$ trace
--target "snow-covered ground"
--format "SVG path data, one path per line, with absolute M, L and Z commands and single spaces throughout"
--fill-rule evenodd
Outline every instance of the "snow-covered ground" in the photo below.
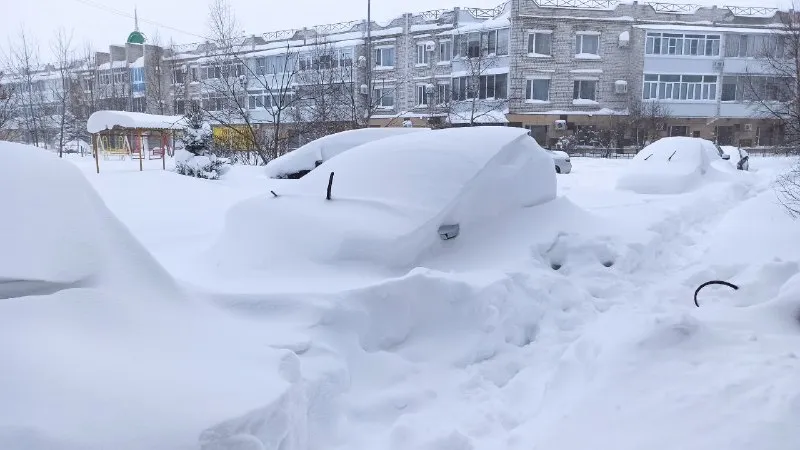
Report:
M 268 180 L 262 168 L 236 166 L 219 181 L 195 180 L 160 170 L 160 161 L 146 161 L 143 173 L 133 161 L 102 161 L 99 176 L 90 158 L 70 157 L 122 225 L 116 235 L 132 234 L 185 289 L 178 306 L 163 307 L 164 299 L 119 295 L 109 304 L 68 293 L 0 301 L 0 347 L 0 448 L 50 449 L 85 448 L 244 450 L 366 449 L 379 450 L 613 449 L 618 450 L 796 450 L 800 430 L 800 226 L 780 209 L 771 183 L 793 160 L 752 157 L 751 172 L 711 181 L 677 195 L 647 195 L 616 189 L 617 179 L 631 161 L 573 158 L 573 174 L 558 177 L 558 199 L 484 224 L 429 255 L 411 271 L 354 264 L 284 264 L 277 258 L 269 269 L 222 274 L 214 268 L 211 249 L 225 231 L 226 211 L 243 200 L 288 189 L 295 180 Z M 691 301 L 696 286 L 712 278 L 735 282 L 741 290 L 710 287 L 701 292 L 699 310 Z M 153 265 L 139 255 L 129 264 Z

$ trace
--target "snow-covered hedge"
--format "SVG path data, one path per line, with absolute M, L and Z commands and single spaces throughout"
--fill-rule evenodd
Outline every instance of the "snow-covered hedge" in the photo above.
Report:
M 228 170 L 230 166 L 228 158 L 219 158 L 212 154 L 196 155 L 187 150 L 177 150 L 175 153 L 175 169 L 177 173 L 184 175 L 200 178 L 216 180 Z

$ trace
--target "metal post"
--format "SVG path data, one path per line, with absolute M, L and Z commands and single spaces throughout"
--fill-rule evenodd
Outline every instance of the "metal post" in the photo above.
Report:
M 368 128 L 372 109 L 372 86 L 371 82 L 372 68 L 372 56 L 373 58 L 371 43 L 371 0 L 367 0 L 367 13 L 366 36 L 367 34 L 366 43 L 366 83 L 367 87 L 366 106 L 366 125 Z

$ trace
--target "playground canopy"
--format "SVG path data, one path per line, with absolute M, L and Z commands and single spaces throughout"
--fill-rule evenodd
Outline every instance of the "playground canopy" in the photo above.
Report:
M 143 170 L 143 160 L 149 152 L 149 159 L 162 159 L 162 169 L 166 169 L 165 154 L 174 148 L 175 131 L 185 129 L 186 121 L 183 116 L 170 116 L 118 111 L 97 111 L 90 116 L 87 123 L 87 131 L 92 134 L 92 144 L 98 174 L 100 170 L 100 153 L 105 160 L 114 157 L 121 159 L 128 157 L 139 160 L 139 169 Z
M 90 116 L 87 123 L 87 131 L 92 134 L 114 129 L 127 129 L 131 130 L 135 129 L 148 130 L 182 130 L 186 125 L 184 116 L 176 116 L 156 115 L 141 113 L 117 111 L 97 111 Z

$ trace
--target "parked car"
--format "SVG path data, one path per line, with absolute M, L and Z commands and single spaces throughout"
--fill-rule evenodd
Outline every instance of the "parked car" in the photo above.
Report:
M 732 162 L 736 162 L 736 166 L 738 170 L 749 171 L 749 153 L 745 150 L 739 147 L 731 146 L 719 146 L 721 151 L 725 153 Z
M 561 174 L 568 174 L 571 172 L 572 166 L 569 155 L 565 152 L 556 150 L 545 150 L 554 160 L 555 168 L 556 173 Z
M 271 178 L 281 178 L 296 179 L 301 178 L 326 161 L 339 154 L 361 145 L 383 139 L 411 133 L 430 132 L 430 128 L 386 127 L 349 130 L 325 136 L 310 142 L 271 161 L 266 166 L 267 176 Z
M 664 137 L 650 144 L 637 153 L 621 175 L 617 184 L 618 189 L 629 190 L 643 194 L 676 194 L 689 191 L 707 179 L 717 179 L 720 175 L 737 173 L 727 160 L 731 158 L 712 142 L 701 138 L 685 137 Z

